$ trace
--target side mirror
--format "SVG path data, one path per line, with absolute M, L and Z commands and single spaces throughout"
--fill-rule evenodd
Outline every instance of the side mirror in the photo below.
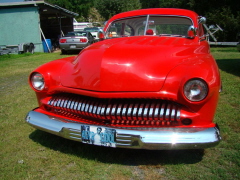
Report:
M 194 39 L 196 35 L 196 28 L 194 26 L 190 26 L 188 29 L 187 36 L 187 38 Z
M 199 22 L 197 23 L 201 24 L 205 24 L 206 22 L 206 18 L 204 17 L 200 17 Z

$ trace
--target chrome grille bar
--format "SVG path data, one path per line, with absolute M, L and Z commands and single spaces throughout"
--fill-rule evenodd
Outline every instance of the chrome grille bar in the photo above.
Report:
M 105 121 L 111 124 L 118 124 L 141 125 L 170 125 L 174 122 L 175 125 L 179 122 L 180 118 L 180 105 L 171 101 L 166 101 L 158 99 L 101 99 L 83 96 L 78 95 L 66 94 L 58 94 L 53 96 L 52 96 L 48 102 L 47 106 L 50 111 L 65 116 L 73 116 L 82 119 L 89 119 L 97 121 Z

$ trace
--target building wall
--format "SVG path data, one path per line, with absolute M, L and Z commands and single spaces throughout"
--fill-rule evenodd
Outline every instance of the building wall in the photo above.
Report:
M 39 27 L 40 20 L 39 19 L 39 15 L 38 8 L 36 7 L 23 7 L 19 8 L 10 8 L 0 9 L 0 45 L 17 45 L 21 43 L 28 43 L 32 42 L 35 46 L 35 52 L 43 52 L 43 48 L 41 39 L 41 35 Z

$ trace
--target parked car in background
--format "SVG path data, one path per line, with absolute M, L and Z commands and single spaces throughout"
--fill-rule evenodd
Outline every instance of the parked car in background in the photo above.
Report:
M 201 149 L 215 146 L 220 142 L 221 138 L 217 124 L 213 122 L 221 88 L 221 83 L 219 71 L 216 61 L 210 53 L 210 48 L 203 31 L 203 25 L 206 19 L 189 10 L 165 8 L 143 9 L 121 13 L 112 17 L 105 26 L 103 40 L 93 44 L 81 51 L 77 57 L 70 57 L 50 62 L 37 68 L 30 74 L 29 81 L 31 87 L 36 93 L 39 106 L 29 112 L 26 118 L 26 122 L 38 129 L 69 139 L 93 145 L 122 148 L 145 149 L 159 150 L 164 149 Z
M 93 43 L 94 43 L 94 38 L 90 32 L 84 31 L 73 31 L 75 32 L 70 32 L 68 33 L 63 37 L 59 39 L 59 44 L 62 54 L 67 53 L 65 52 L 76 50 L 80 50 L 88 46 Z
M 102 34 L 102 28 L 98 27 L 88 27 L 83 29 L 85 30 L 83 31 L 91 32 L 91 33 L 95 39 L 96 42 L 99 41 L 99 36 L 101 32 Z

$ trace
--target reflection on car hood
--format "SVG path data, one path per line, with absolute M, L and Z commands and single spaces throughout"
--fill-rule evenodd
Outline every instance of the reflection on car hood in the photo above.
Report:
M 139 36 L 137 37 L 131 37 L 111 39 L 102 41 L 94 44 L 83 50 L 74 62 L 65 64 L 61 73 L 61 82 L 63 86 L 94 91 L 117 92 L 124 91 L 128 92 L 139 91 L 159 91 L 163 85 L 168 73 L 175 67 L 185 61 L 189 55 L 194 52 L 194 40 L 184 38 L 174 37 Z

